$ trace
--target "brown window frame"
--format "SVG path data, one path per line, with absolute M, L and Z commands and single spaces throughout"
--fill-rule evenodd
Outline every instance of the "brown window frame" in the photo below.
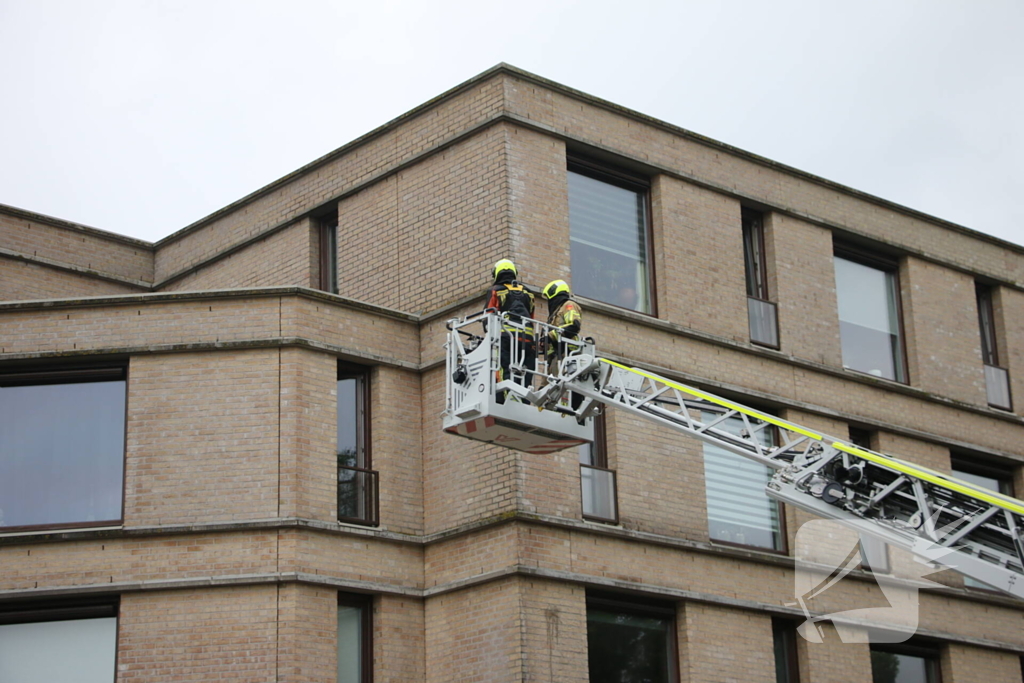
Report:
M 40 531 L 110 527 L 123 525 L 127 482 L 126 472 L 127 466 L 128 397 L 129 365 L 128 360 L 85 364 L 8 366 L 0 369 L 0 386 L 32 386 L 58 384 L 74 384 L 116 380 L 123 381 L 125 385 L 125 409 L 123 422 L 121 475 L 122 482 L 120 516 L 115 519 L 86 522 L 75 522 L 11 526 L 0 526 L 0 534 L 19 533 L 30 531 Z
M 785 504 L 769 497 L 770 501 L 776 505 L 779 522 L 779 528 L 780 548 L 776 549 L 763 546 L 741 543 L 710 538 L 710 519 L 706 520 L 708 525 L 709 541 L 712 545 L 724 546 L 752 550 L 783 556 L 788 556 L 790 552 Z M 778 444 L 780 440 L 780 432 L 778 426 L 770 425 L 765 429 L 770 431 L 772 438 L 772 445 Z M 705 443 L 701 441 L 701 457 L 706 457 L 703 450 Z M 705 482 L 705 506 L 707 503 L 707 491 Z M 767 411 L 761 411 L 767 414 L 771 414 Z M 707 475 L 705 470 L 705 479 Z
M 776 656 L 776 683 L 800 683 L 800 671 L 797 644 L 797 623 L 787 619 L 772 617 L 773 652 Z M 781 638 L 786 657 L 787 681 L 782 682 L 778 681 L 778 666 L 777 657 L 778 653 L 776 648 Z
M 651 182 L 650 178 L 623 170 L 613 165 L 576 154 L 569 153 L 566 157 L 566 170 L 581 175 L 625 189 L 643 194 L 645 251 L 644 260 L 646 268 L 650 308 L 649 312 L 639 311 L 596 299 L 604 304 L 654 318 L 658 318 L 658 310 L 656 284 L 657 280 L 654 258 L 653 239 L 653 216 L 651 196 Z
M 373 621 L 372 617 L 373 607 L 373 596 L 339 592 L 337 598 L 337 605 L 357 608 L 361 609 L 361 640 L 360 644 L 361 668 L 360 675 L 361 683 L 373 683 Z
M 925 683 L 942 683 L 941 658 L 941 653 L 938 646 L 934 646 L 929 643 L 924 644 L 916 643 L 912 640 L 905 643 L 895 644 L 871 644 L 869 650 L 916 657 L 926 660 L 928 668 L 927 676 L 929 680 Z
M 336 380 L 355 379 L 361 383 L 356 395 L 357 401 L 357 413 L 361 413 L 361 418 L 357 418 L 357 450 L 362 457 L 362 463 L 357 457 L 356 466 L 348 468 L 358 472 L 369 479 L 374 492 L 372 506 L 368 509 L 369 514 L 367 518 L 342 516 L 339 508 L 337 517 L 339 522 L 367 526 L 378 526 L 380 517 L 379 500 L 379 473 L 373 469 L 371 427 L 371 367 L 339 361 Z
M 900 340 L 900 362 L 903 376 L 893 379 L 877 377 L 909 386 L 911 384 L 902 298 L 902 289 L 899 259 L 871 252 L 863 248 L 840 242 L 835 242 L 833 246 L 833 256 L 889 273 L 893 275 L 894 296 Z M 844 366 L 845 370 L 872 378 L 870 374 Z
M 641 616 L 667 617 L 670 621 L 667 641 L 669 649 L 668 656 L 670 663 L 669 669 L 670 683 L 680 683 L 678 636 L 678 609 L 675 603 L 638 596 L 594 591 L 587 590 L 585 600 L 585 612 L 592 607 L 606 611 L 616 611 Z M 585 614 L 585 623 L 589 622 Z M 589 656 L 589 639 L 588 641 L 588 658 Z
M 319 219 L 318 233 L 319 237 L 319 288 L 323 291 L 335 294 L 339 294 L 338 281 L 338 261 L 337 257 L 338 241 L 338 230 L 339 222 L 337 216 L 333 215 Z

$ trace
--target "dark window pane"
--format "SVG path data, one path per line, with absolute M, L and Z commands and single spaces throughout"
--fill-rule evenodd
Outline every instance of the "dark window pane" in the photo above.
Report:
M 574 290 L 577 294 L 641 312 L 651 312 L 648 284 L 646 194 L 570 171 L 568 176 L 570 218 L 571 262 Z
M 0 527 L 120 521 L 122 508 L 125 417 L 125 381 L 115 381 L 17 386 L 0 386 Z
M 362 462 L 361 423 L 361 404 L 362 378 L 351 377 L 337 380 L 337 449 L 339 466 L 352 467 L 364 467 L 366 463 Z
M 836 286 L 844 366 L 870 375 L 903 381 L 902 354 L 895 274 L 859 263 L 835 257 Z
M 873 683 L 934 683 L 934 665 L 929 659 L 919 656 L 872 650 L 871 655 Z
M 999 366 L 999 362 L 992 303 L 992 293 L 990 288 L 979 284 L 976 287 L 976 294 L 983 360 L 986 365 Z
M 588 659 L 591 683 L 668 683 L 673 680 L 670 673 L 672 647 L 670 640 L 672 633 L 672 619 L 668 617 L 641 615 L 588 607 L 587 618 Z
M 796 631 L 794 625 L 780 620 L 773 620 L 773 638 L 776 676 L 776 683 L 799 683 L 798 663 L 796 645 Z
M 746 210 L 742 211 L 742 225 L 747 296 L 763 300 L 768 300 L 767 279 L 764 249 L 762 216 L 756 212 Z

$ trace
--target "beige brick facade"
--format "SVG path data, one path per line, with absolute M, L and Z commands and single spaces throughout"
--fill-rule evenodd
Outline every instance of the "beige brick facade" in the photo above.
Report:
M 513 257 L 523 280 L 536 288 L 557 277 L 571 281 L 567 154 L 648 178 L 656 316 L 584 299 L 585 329 L 603 355 L 709 389 L 845 440 L 851 427 L 869 431 L 873 448 L 946 473 L 956 461 L 1001 466 L 1021 496 L 1024 487 L 1024 249 L 797 171 L 502 65 L 154 245 L 0 205 L 0 372 L 116 364 L 127 371 L 123 514 L 112 526 L 0 530 L 0 615 L 97 598 L 117 605 L 117 681 L 337 681 L 339 603 L 365 605 L 365 669 L 374 681 L 580 682 L 603 679 L 589 666 L 588 598 L 657 603 L 674 616 L 673 676 L 685 683 L 776 680 L 776 627 L 803 621 L 794 593 L 794 537 L 810 515 L 785 507 L 786 548 L 779 551 L 723 544 L 710 537 L 703 445 L 626 412 L 606 414 L 608 467 L 617 473 L 618 525 L 584 521 L 578 452 L 532 455 L 443 433 L 445 320 L 480 310 L 494 260 Z M 943 571 L 922 592 L 917 646 L 932 654 L 945 683 L 1021 680 L 1024 606 L 997 593 L 966 588 L 958 574 Z M 836 243 L 875 247 L 897 260 L 909 381 L 904 384 L 846 370 L 843 361 L 833 256 Z M 366 467 L 377 476 L 377 524 L 339 523 L 339 474 L 336 448 L 339 364 L 366 368 Z M 763 213 L 769 299 L 778 305 L 779 350 L 750 344 L 744 276 L 741 210 Z M 870 682 L 870 646 L 840 642 L 841 631 L 825 622 L 823 644 L 796 639 L 793 655 L 803 683 Z M 974 282 L 992 285 L 998 349 L 1017 401 L 1012 412 L 987 406 Z M 815 614 L 849 610 L 885 600 L 872 574 L 858 570 L 814 601 Z M 321 292 L 320 223 L 337 215 L 338 294 Z M 895 580 L 920 576 L 909 556 L 891 555 Z

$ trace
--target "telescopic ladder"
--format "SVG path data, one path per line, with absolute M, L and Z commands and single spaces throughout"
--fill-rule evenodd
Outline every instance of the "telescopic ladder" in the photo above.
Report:
M 540 389 L 507 381 L 499 384 L 540 414 L 553 411 L 573 414 L 583 424 L 604 406 L 613 406 L 762 464 L 774 470 L 765 492 L 771 497 L 827 519 L 839 521 L 938 565 L 947 567 L 1024 600 L 1024 502 L 887 455 L 874 452 L 690 386 L 595 355 L 593 341 L 569 342 L 570 351 L 559 365 L 539 374 L 547 381 Z M 575 412 L 564 399 L 570 391 L 585 397 Z M 495 318 L 484 337 L 497 337 L 500 326 Z M 549 330 L 541 323 L 533 322 L 539 337 Z M 765 438 L 767 429 L 776 431 L 775 439 Z M 735 430 L 736 419 L 742 422 L 741 430 Z M 494 342 L 485 338 L 481 346 Z

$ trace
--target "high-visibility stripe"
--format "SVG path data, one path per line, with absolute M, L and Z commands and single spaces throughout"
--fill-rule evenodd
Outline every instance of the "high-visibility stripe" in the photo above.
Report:
M 1024 503 L 972 485 L 957 479 L 889 457 L 837 442 L 833 442 L 833 446 L 839 450 L 928 482 L 940 487 L 970 496 L 1018 514 L 1024 514 Z
M 963 494 L 1024 516 L 1024 502 L 1004 495 L 976 487 L 971 484 L 930 469 L 909 464 L 893 458 L 868 451 L 833 440 L 831 445 L 839 450 L 928 482 L 940 487 Z M 668 380 L 659 376 L 606 359 L 600 357 L 601 362 L 653 380 L 672 388 L 723 407 L 740 412 L 821 442 L 826 437 L 803 428 L 702 391 Z
M 756 418 L 782 428 L 820 441 L 823 436 L 770 415 L 764 414 L 747 407 L 681 384 L 676 383 L 661 377 L 602 358 L 599 361 L 656 381 L 687 394 L 697 397 L 715 404 Z

